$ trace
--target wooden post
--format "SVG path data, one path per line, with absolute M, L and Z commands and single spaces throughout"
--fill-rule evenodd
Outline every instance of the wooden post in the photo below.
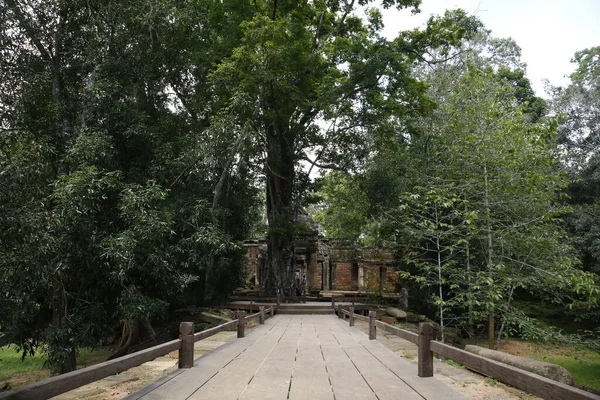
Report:
M 259 318 L 259 324 L 263 324 L 265 323 L 265 319 L 264 306 L 259 306 L 259 313 L 260 311 Z
M 335 300 L 333 295 L 332 294 L 331 302 L 332 308 L 334 308 L 335 311 Z
M 178 356 L 178 368 L 189 368 L 193 367 L 194 355 L 194 322 L 181 322 L 179 330 L 180 330 L 180 338 L 182 341 Z
M 343 319 L 342 307 L 341 303 L 339 306 L 338 304 L 338 317 L 339 319 Z
M 272 305 L 270 309 L 270 316 L 272 317 L 274 316 L 275 306 Z
M 243 311 L 238 311 L 237 314 L 238 323 L 237 330 L 237 338 L 241 338 L 245 337 L 245 315 Z
M 355 307 L 351 306 L 349 308 L 350 315 L 349 313 L 349 326 L 354 326 L 354 308 Z
M 376 318 L 376 312 L 374 311 L 370 311 L 369 314 L 369 339 L 371 340 L 375 340 L 376 338 L 376 328 L 375 324 Z
M 419 326 L 418 351 L 418 377 L 433 377 L 433 354 L 430 348 L 430 342 L 434 332 L 434 326 L 430 323 L 421 323 Z
M 280 306 L 281 302 L 281 298 L 279 293 L 277 293 L 277 306 Z

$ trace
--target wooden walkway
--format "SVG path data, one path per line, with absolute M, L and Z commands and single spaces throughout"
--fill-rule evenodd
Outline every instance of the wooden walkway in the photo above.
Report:
M 244 399 L 253 400 L 274 399 L 333 400 L 358 399 L 365 400 L 404 399 L 408 400 L 437 399 L 465 399 L 460 394 L 434 378 L 418 378 L 416 365 L 396 355 L 376 340 L 369 341 L 368 336 L 332 315 L 278 315 L 253 329 L 245 338 L 235 340 L 196 360 L 194 367 L 190 369 L 181 369 L 130 395 L 127 399 Z

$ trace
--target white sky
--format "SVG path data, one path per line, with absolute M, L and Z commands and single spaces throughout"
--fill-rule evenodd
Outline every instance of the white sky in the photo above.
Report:
M 432 14 L 442 15 L 446 9 L 462 8 L 467 12 L 478 16 L 495 37 L 512 37 L 522 49 L 522 59 L 527 65 L 528 76 L 537 95 L 545 97 L 543 80 L 547 79 L 555 86 L 568 84 L 568 79 L 564 77 L 574 71 L 575 64 L 569 63 L 575 52 L 589 47 L 600 46 L 600 0 L 422 0 L 421 13 L 413 16 L 408 12 L 399 12 L 394 9 L 383 10 L 385 28 L 383 33 L 390 38 L 394 37 L 399 31 L 422 26 Z

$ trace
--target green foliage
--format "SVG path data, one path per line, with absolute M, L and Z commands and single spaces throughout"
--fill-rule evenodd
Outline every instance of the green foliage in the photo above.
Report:
M 340 173 L 333 172 L 323 177 L 320 186 L 320 190 L 318 195 L 326 206 L 322 207 L 314 216 L 315 220 L 321 223 L 328 237 L 345 240 L 350 240 L 356 242 L 360 239 L 363 232 L 366 208 L 366 198 L 365 194 L 361 192 L 360 186 L 355 181 L 354 177 Z
M 512 308 L 506 315 L 506 319 L 508 326 L 508 333 L 514 336 L 519 337 L 525 340 L 529 340 L 538 343 L 545 343 L 564 346 L 581 346 L 595 351 L 600 352 L 600 345 L 595 338 L 587 338 L 579 334 L 567 334 L 561 330 L 529 317 L 519 310 Z
M 120 319 L 149 322 L 161 317 L 170 306 L 219 301 L 242 281 L 245 255 L 239 242 L 246 237 L 257 215 L 253 210 L 259 200 L 255 169 L 249 168 L 251 142 L 243 141 L 231 151 L 231 144 L 240 132 L 231 121 L 218 117 L 222 105 L 206 82 L 216 62 L 228 55 L 237 38 L 241 14 L 232 17 L 228 26 L 224 4 L 143 1 L 100 4 L 63 0 L 53 3 L 34 1 L 26 6 L 15 0 L 0 4 L 0 53 L 0 142 L 0 285 L 6 289 L 0 294 L 2 343 L 17 343 L 25 355 L 42 345 L 55 372 L 74 368 L 75 348 L 94 344 L 107 336 Z

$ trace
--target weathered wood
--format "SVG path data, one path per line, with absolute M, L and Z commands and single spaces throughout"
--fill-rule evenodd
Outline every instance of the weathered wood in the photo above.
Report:
M 366 349 L 377 359 L 398 376 L 414 390 L 420 394 L 423 399 L 432 400 L 465 400 L 465 397 L 455 390 L 440 381 L 434 377 L 426 379 L 417 376 L 417 369 L 412 362 L 394 353 L 379 341 L 367 341 L 362 342 Z
M 0 393 L 0 399 L 17 399 L 21 400 L 28 399 L 34 400 L 47 399 L 96 381 L 109 376 L 114 375 L 179 349 L 181 346 L 181 340 L 177 339 L 144 350 L 85 368 L 40 381 L 8 392 Z
M 271 306 L 269 310 L 270 310 L 270 317 L 274 317 L 275 307 L 273 306 Z
M 242 339 L 245 335 L 245 323 L 246 325 L 245 317 L 245 313 L 242 311 L 237 311 L 236 315 L 237 317 L 238 322 L 237 327 L 237 337 Z
M 341 305 L 338 305 L 337 307 L 337 311 L 338 317 L 339 319 L 343 319 L 343 315 L 342 310 L 343 310 Z
M 354 316 L 355 319 L 366 322 L 369 322 L 369 317 L 361 315 L 356 313 Z
M 370 311 L 369 314 L 369 339 L 371 340 L 375 340 L 376 338 L 376 323 L 375 325 L 376 319 L 376 312 L 374 311 Z
M 151 391 L 143 390 L 130 399 L 156 400 L 161 399 L 209 399 L 218 400 L 230 398 L 248 400 L 290 399 L 295 400 L 371 399 L 390 400 L 400 398 L 410 400 L 425 399 L 464 400 L 464 398 L 436 379 L 423 380 L 417 377 L 417 371 L 413 364 L 393 353 L 379 342 L 367 340 L 367 336 L 329 315 L 308 315 L 290 316 L 285 315 L 269 320 L 249 332 L 245 340 L 235 340 L 196 360 L 196 366 L 159 386 L 155 385 Z M 422 389 L 428 393 L 422 396 Z
M 203 331 L 194 334 L 194 342 L 207 338 L 216 334 L 223 331 L 232 329 L 236 327 L 238 323 L 237 319 Z
M 254 319 L 259 319 L 260 317 L 260 310 L 259 312 L 246 316 L 245 315 L 245 319 L 246 323 Z
M 181 322 L 179 330 L 180 331 L 181 347 L 179 348 L 178 361 L 178 368 L 189 368 L 193 367 L 194 357 L 194 332 L 195 328 L 193 322 Z
M 263 325 L 265 322 L 265 317 L 264 306 L 260 306 L 259 309 L 259 324 Z
M 433 377 L 433 354 L 430 348 L 431 340 L 435 330 L 431 323 L 422 323 L 419 325 L 418 348 L 418 377 Z
M 533 373 L 474 354 L 465 351 L 436 341 L 432 341 L 430 347 L 432 351 L 444 357 L 449 358 L 461 364 L 470 369 L 527 392 L 541 397 L 548 400 L 600 400 L 600 396 L 560 383 Z
M 419 335 L 413 332 L 396 327 L 380 321 L 375 322 L 377 328 L 379 328 L 395 335 L 401 337 L 401 338 L 411 342 L 411 343 L 418 344 Z
M 352 306 L 350 306 L 349 311 L 349 326 L 354 326 L 354 307 Z
M 331 304 L 332 308 L 336 309 L 335 308 L 335 299 L 333 295 L 331 298 Z

